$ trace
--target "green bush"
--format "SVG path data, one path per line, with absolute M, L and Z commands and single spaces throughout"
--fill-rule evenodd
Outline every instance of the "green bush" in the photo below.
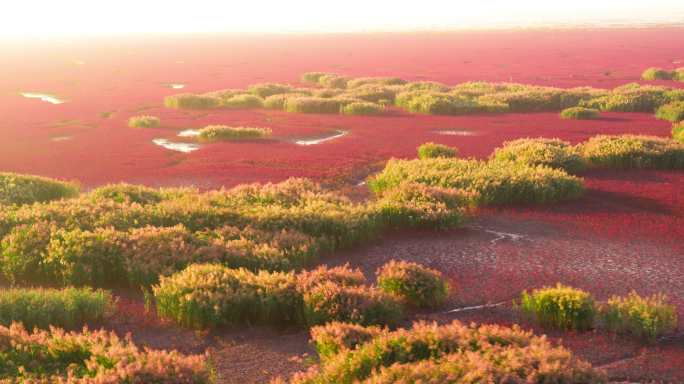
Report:
M 676 308 L 672 305 L 668 304 L 666 296 L 662 294 L 654 295 L 650 297 L 642 297 L 633 291 L 628 296 L 624 297 L 612 296 L 607 303 L 601 306 L 600 315 L 604 326 L 609 330 L 618 333 L 630 334 L 640 338 L 654 340 L 658 337 L 675 330 L 677 326 L 677 315 Z
M 198 139 L 202 141 L 229 141 L 250 140 L 268 138 L 271 134 L 271 129 L 267 128 L 243 127 L 232 127 L 224 125 L 211 125 L 198 130 Z
M 623 135 L 619 136 L 598 135 L 577 146 L 585 159 L 591 166 L 611 168 L 645 168 L 668 169 L 684 169 L 684 145 L 673 140 L 652 136 Z
M 479 102 L 495 105 L 502 105 L 507 106 L 506 110 L 513 112 L 527 113 L 532 112 L 558 111 L 563 108 L 562 101 L 563 91 L 558 89 L 539 87 L 527 86 L 524 90 L 518 91 L 495 93 L 478 97 Z
M 673 80 L 684 82 L 684 67 L 679 67 L 681 68 L 676 68 L 673 72 Z
M 36 330 L 29 334 L 21 324 L 15 323 L 8 327 L 0 327 L 0 337 L 4 340 L 2 366 L 0 370 L 0 380 L 4 382 L 41 383 L 71 383 L 75 384 L 100 383 L 172 383 L 209 384 L 214 382 L 213 370 L 204 355 L 187 356 L 174 351 L 161 351 L 138 348 L 129 338 L 121 339 L 113 332 L 99 331 L 66 332 L 58 327 L 47 330 Z
M 520 309 L 526 314 L 532 317 L 540 324 L 546 326 L 560 329 L 583 330 L 593 328 L 596 311 L 594 301 L 590 294 L 584 291 L 558 284 L 554 287 L 547 287 L 533 290 L 529 295 L 526 291 L 522 293 L 520 301 Z
M 683 144 L 684 144 L 684 122 L 679 122 L 681 123 L 674 124 L 672 128 L 672 136 L 673 140 L 677 141 Z
M 551 168 L 560 169 L 570 173 L 576 173 L 585 169 L 585 164 L 583 159 L 578 152 L 576 148 L 569 143 L 559 139 L 531 138 L 524 138 L 506 142 L 505 141 L 502 147 L 496 148 L 491 157 L 493 161 L 507 163 L 511 162 L 523 165 L 534 166 L 546 166 Z
M 24 224 L 13 227 L 9 231 L 0 242 L 0 254 L 1 258 L 0 267 L 5 278 L 12 284 L 19 284 L 27 282 L 49 283 L 53 276 L 46 270 L 45 261 L 47 257 L 47 249 L 53 229 L 51 224 L 44 222 L 36 222 L 31 224 Z
M 396 92 L 388 87 L 374 85 L 368 84 L 370 85 L 365 85 L 352 89 L 348 90 L 340 95 L 348 98 L 357 99 L 373 103 L 377 103 L 381 100 L 388 100 L 393 101 L 395 97 Z
M 437 144 L 430 142 L 423 144 L 419 146 L 417 151 L 419 159 L 440 158 L 452 158 L 457 156 L 458 152 L 456 148 L 447 146 L 442 144 Z
M 449 92 L 449 87 L 441 83 L 430 81 L 418 81 L 416 82 L 409 82 L 403 85 L 402 90 L 407 92 L 414 91 L 442 92 Z
M 207 95 L 183 94 L 178 94 L 165 97 L 164 104 L 167 108 L 182 109 L 206 109 L 217 108 L 221 106 L 222 102 L 220 98 L 215 96 Z
M 161 122 L 159 118 L 154 116 L 144 115 L 139 116 L 135 116 L 128 119 L 128 126 L 132 128 L 152 128 L 159 127 Z
M 297 274 L 297 283 L 298 289 L 302 292 L 307 292 L 324 282 L 330 282 L 341 287 L 358 287 L 363 286 L 366 282 L 365 275 L 358 269 L 352 269 L 348 264 L 336 267 L 320 266 L 311 270 L 305 270 Z
M 663 87 L 644 85 L 635 84 L 628 84 L 618 87 L 603 95 L 580 101 L 579 106 L 588 108 L 597 109 L 601 111 L 620 112 L 641 112 L 652 113 L 659 107 L 669 101 L 670 89 Z
M 335 75 L 330 73 L 324 72 L 305 72 L 301 77 L 301 81 L 304 83 L 312 84 L 317 85 L 322 77 L 328 75 Z
M 363 77 L 359 78 L 355 78 L 350 80 L 347 85 L 348 88 L 357 88 L 368 85 L 392 86 L 393 85 L 402 85 L 406 84 L 406 81 L 400 78 L 394 77 Z
M 292 91 L 292 87 L 290 85 L 274 83 L 260 83 L 258 84 L 250 85 L 247 91 L 261 98 L 265 98 L 274 95 L 280 94 L 284 94 L 288 93 Z
M 575 357 L 566 349 L 552 345 L 545 337 L 538 337 L 515 326 L 511 328 L 495 325 L 465 326 L 455 321 L 449 324 L 439 326 L 433 323 L 415 323 L 412 329 L 401 329 L 391 332 L 385 332 L 351 349 L 343 349 L 335 355 L 322 360 L 321 365 L 301 374 L 295 374 L 289 382 L 293 384 L 338 383 L 344 384 L 359 383 L 423 383 L 453 383 L 545 382 L 576 384 L 585 383 L 606 383 L 605 375 L 602 371 L 594 369 L 587 363 Z
M 341 108 L 345 103 L 335 98 L 309 97 L 298 97 L 296 98 L 288 98 L 285 103 L 285 109 L 287 112 L 310 113 L 339 113 Z
M 264 99 L 263 106 L 264 108 L 278 110 L 284 110 L 287 102 L 290 98 L 305 97 L 310 96 L 303 93 L 296 92 L 298 93 L 292 93 L 278 94 L 270 96 Z
M 368 179 L 368 185 L 377 195 L 405 183 L 415 183 L 438 187 L 460 189 L 476 196 L 478 205 L 522 203 L 548 203 L 577 198 L 583 194 L 583 183 L 581 179 L 567 174 L 564 171 L 541 166 L 534 167 L 514 163 L 488 162 L 473 160 L 436 158 L 421 160 L 403 160 L 391 159 L 383 171 Z
M 442 115 L 458 115 L 489 112 L 505 112 L 508 108 L 507 104 L 496 101 L 491 101 L 485 100 L 481 102 L 474 99 L 448 93 L 417 91 L 398 93 L 395 100 L 396 105 L 410 112 L 415 113 Z
M 384 113 L 385 109 L 381 106 L 377 104 L 370 102 L 353 102 L 348 104 L 341 107 L 341 113 L 347 115 L 379 115 Z
M 684 120 L 684 101 L 676 101 L 663 105 L 657 109 L 656 114 L 656 118 L 669 121 L 675 123 Z
M 571 107 L 565 109 L 561 111 L 560 116 L 563 119 L 586 120 L 596 119 L 600 117 L 599 111 L 595 109 L 586 108 L 582 107 Z
M 387 226 L 393 228 L 423 228 L 444 229 L 462 226 L 465 221 L 469 210 L 473 207 L 477 199 L 474 194 L 455 189 L 437 187 L 421 184 L 404 183 L 396 187 L 382 192 L 382 196 L 376 202 L 376 208 Z
M 115 303 L 109 291 L 95 290 L 88 288 L 45 289 L 27 289 L 12 288 L 0 290 L 0 325 L 8 326 L 15 322 L 21 322 L 27 328 L 32 329 L 36 327 L 46 329 L 52 326 L 72 328 L 82 326 L 88 323 L 99 322 L 112 315 L 115 310 Z
M 248 94 L 240 94 L 235 96 L 222 100 L 221 105 L 222 107 L 232 109 L 237 109 L 260 108 L 263 106 L 263 99 L 257 96 Z
M 350 78 L 344 76 L 340 76 L 335 74 L 327 74 L 320 77 L 318 81 L 320 85 L 326 88 L 343 89 L 347 88 L 347 84 Z
M 372 324 L 393 325 L 397 324 L 403 315 L 403 309 L 400 302 L 393 296 L 376 289 L 363 286 L 344 286 L 331 282 L 319 284 L 303 293 L 304 307 L 304 315 L 309 326 L 323 324 L 333 321 L 340 321 L 368 325 Z
M 97 201 L 104 200 L 110 200 L 119 203 L 135 203 L 145 205 L 158 203 L 163 200 L 163 193 L 156 189 L 147 187 L 140 185 L 133 185 L 125 183 L 121 183 L 117 184 L 110 184 L 94 189 L 88 195 Z
M 321 360 L 329 359 L 342 352 L 350 351 L 355 349 L 359 346 L 383 334 L 387 331 L 377 326 L 364 326 L 357 324 L 333 321 L 323 325 L 312 327 L 310 331 L 311 335 L 311 339 Z
M 0 204 L 11 205 L 15 204 L 17 205 L 28 204 L 75 197 L 79 192 L 79 188 L 76 184 L 38 176 L 26 175 L 12 173 L 0 172 Z
M 409 304 L 416 307 L 437 307 L 445 301 L 449 293 L 449 285 L 440 272 L 415 263 L 403 261 L 398 261 L 392 260 L 381 267 L 376 272 L 378 287 L 387 293 L 395 295 L 401 298 Z
M 654 67 L 650 67 L 645 70 L 642 74 L 642 78 L 645 80 L 671 80 L 673 77 L 673 73 L 669 71 L 664 70 L 661 68 Z

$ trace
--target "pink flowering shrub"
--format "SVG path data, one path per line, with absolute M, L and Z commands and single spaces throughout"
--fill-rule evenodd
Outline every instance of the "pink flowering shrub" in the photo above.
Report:
M 449 294 L 449 285 L 440 272 L 415 263 L 403 261 L 391 260 L 376 271 L 378 287 L 387 293 L 395 295 L 401 298 L 411 306 L 420 307 L 436 307 L 443 303 Z
M 121 339 L 114 334 L 103 331 L 66 332 L 58 328 L 29 332 L 20 324 L 14 323 L 9 327 L 0 326 L 0 354 L 3 358 L 0 364 L 0 380 L 25 382 L 76 383 L 152 383 L 201 384 L 214 382 L 213 372 L 204 355 L 186 356 L 174 351 L 158 351 L 138 348 L 129 338 Z
M 312 327 L 310 331 L 312 343 L 315 345 L 317 353 L 322 360 L 330 358 L 341 352 L 353 350 L 371 340 L 387 332 L 386 330 L 377 326 L 364 326 L 357 324 L 334 321 L 321 325 Z

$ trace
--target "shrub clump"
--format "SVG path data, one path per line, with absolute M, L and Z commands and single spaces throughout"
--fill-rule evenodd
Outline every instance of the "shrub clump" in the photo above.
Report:
M 598 135 L 579 145 L 579 150 L 590 166 L 613 168 L 644 168 L 667 169 L 684 169 L 684 144 L 668 139 L 652 136 L 630 135 L 622 135 L 616 136 Z
M 384 113 L 384 108 L 380 105 L 370 102 L 353 102 L 348 104 L 341 107 L 341 113 L 347 115 L 379 115 Z
M 74 183 L 66 182 L 39 176 L 0 172 L 0 204 L 9 205 L 20 205 L 76 197 L 79 193 L 79 187 Z
M 364 326 L 357 324 L 334 321 L 326 324 L 312 327 L 310 331 L 312 343 L 315 345 L 317 353 L 322 360 L 330 358 L 340 353 L 356 349 L 359 346 L 387 332 L 386 330 L 377 326 Z
M 422 144 L 418 147 L 417 151 L 419 159 L 440 158 L 452 158 L 457 156 L 458 152 L 456 148 L 441 144 L 437 144 L 430 142 Z
M 672 136 L 673 140 L 677 141 L 683 144 L 684 144 L 684 122 L 679 122 L 681 123 L 674 124 L 672 128 Z
M 328 75 L 335 75 L 330 73 L 324 72 L 307 72 L 301 75 L 301 82 L 316 85 L 318 85 L 321 78 Z
M 679 122 L 684 120 L 684 101 L 676 101 L 663 105 L 657 109 L 656 114 L 656 118 L 669 121 L 675 123 Z
M 554 346 L 543 337 L 538 337 L 515 326 L 511 328 L 494 325 L 467 326 L 456 321 L 440 326 L 433 323 L 415 323 L 412 329 L 401 329 L 391 332 L 383 332 L 353 349 L 341 348 L 337 354 L 322 360 L 320 365 L 312 367 L 308 372 L 293 375 L 290 384 L 339 383 L 373 383 L 422 382 L 438 383 L 449 382 L 518 382 L 538 382 L 542 377 L 544 381 L 573 384 L 588 383 L 606 383 L 606 378 L 604 373 L 572 355 L 569 351 L 561 347 Z
M 613 296 L 605 304 L 601 306 L 600 313 L 603 325 L 606 329 L 618 333 L 630 334 L 640 338 L 654 340 L 658 337 L 675 330 L 677 325 L 677 316 L 676 309 L 673 305 L 669 304 L 665 295 L 659 294 L 644 298 L 633 291 L 626 297 Z
M 114 313 L 115 309 L 115 303 L 110 292 L 101 290 L 95 290 L 87 288 L 45 289 L 12 288 L 0 290 L 0 325 L 9 326 L 14 322 L 20 322 L 27 328 L 32 329 L 36 327 L 46 329 L 52 326 L 71 328 L 94 322 L 100 322 Z
M 58 328 L 28 332 L 20 323 L 13 323 L 9 328 L 0 326 L 0 337 L 3 341 L 3 364 L 0 373 L 0 380 L 8 382 L 32 382 L 48 383 L 67 382 L 76 384 L 83 383 L 177 383 L 208 384 L 214 382 L 213 371 L 204 355 L 187 356 L 174 351 L 162 351 L 138 348 L 129 338 L 121 339 L 112 332 L 100 331 L 92 332 L 85 329 L 81 332 L 66 332 Z
M 391 159 L 382 172 L 370 178 L 368 184 L 372 191 L 379 194 L 405 183 L 414 183 L 445 188 L 460 189 L 476 196 L 476 204 L 483 205 L 521 203 L 547 203 L 577 198 L 583 194 L 583 184 L 582 180 L 563 171 L 542 166 L 528 166 L 515 163 L 485 162 L 473 160 L 436 158 L 438 159 L 406 160 Z
M 411 183 L 406 183 L 382 192 L 382 196 L 376 202 L 376 209 L 386 225 L 393 228 L 403 228 L 407 227 L 445 229 L 461 226 L 465 222 L 469 210 L 473 207 L 476 200 L 476 195 L 458 189 L 435 187 L 423 184 Z
M 569 143 L 559 139 L 533 138 L 524 138 L 511 141 L 505 142 L 503 146 L 495 149 L 492 155 L 492 161 L 503 162 L 509 162 L 531 166 L 546 166 L 552 168 L 565 170 L 570 173 L 576 173 L 585 169 L 585 162 L 578 152 L 576 148 Z
M 417 113 L 441 115 L 461 115 L 474 113 L 491 112 L 504 112 L 509 109 L 507 103 L 496 101 L 480 101 L 460 95 L 456 95 L 451 93 L 415 91 L 399 93 L 396 97 L 395 104 L 400 107 L 410 112 Z
M 596 119 L 600 117 L 600 112 L 595 109 L 580 107 L 571 107 L 565 109 L 561 111 L 560 116 L 563 119 L 586 120 Z
M 565 330 L 569 329 L 574 330 L 585 330 L 593 327 L 596 313 L 596 308 L 593 299 L 590 294 L 584 291 L 559 284 L 554 287 L 547 287 L 533 290 L 529 295 L 525 290 L 522 294 L 520 301 L 520 308 L 525 314 L 529 315 L 542 325 Z
M 140 185 L 135 185 L 124 183 L 117 184 L 110 184 L 99 187 L 93 190 L 89 194 L 90 197 L 97 201 L 102 200 L 108 200 L 120 203 L 135 203 L 144 205 L 158 203 L 162 201 L 164 197 L 162 192 L 156 189 Z
M 664 70 L 664 69 L 656 67 L 651 67 L 644 70 L 641 77 L 645 80 L 671 80 L 673 77 L 673 72 Z
M 402 85 L 406 84 L 406 81 L 400 78 L 394 77 L 362 77 L 360 78 L 355 78 L 349 81 L 347 85 L 348 88 L 357 88 L 368 85 L 383 86 Z
M 144 115 L 139 116 L 134 116 L 128 119 L 128 126 L 132 128 L 155 128 L 160 126 L 161 121 L 158 117 L 154 116 Z
M 206 109 L 217 108 L 221 106 L 222 100 L 218 97 L 210 95 L 182 94 L 166 96 L 163 103 L 167 108 L 182 109 Z
M 415 263 L 403 261 L 398 261 L 392 260 L 377 270 L 376 274 L 379 288 L 386 292 L 397 296 L 401 298 L 410 305 L 417 307 L 424 307 L 429 308 L 437 307 L 445 301 L 449 293 L 449 285 L 440 272 Z
M 225 108 L 234 109 L 262 108 L 263 104 L 263 99 L 257 96 L 249 94 L 240 94 L 221 100 L 221 106 Z
M 224 125 L 211 125 L 198 130 L 198 139 L 202 141 L 229 141 L 250 140 L 268 138 L 271 134 L 271 129 L 267 128 L 245 127 L 232 127 Z
M 287 112 L 306 113 L 339 113 L 342 106 L 348 103 L 344 101 L 336 98 L 308 97 L 298 97 L 294 98 L 288 98 L 285 103 L 285 109 Z
M 643 112 L 652 113 L 660 106 L 670 101 L 669 98 L 670 89 L 663 87 L 644 85 L 634 83 L 621 86 L 614 89 L 605 94 L 585 99 L 579 101 L 579 106 L 588 108 L 597 109 L 601 111 L 622 112 Z
M 266 98 L 273 95 L 284 94 L 291 92 L 293 89 L 290 85 L 274 83 L 260 83 L 248 86 L 248 92 L 249 92 L 261 98 Z

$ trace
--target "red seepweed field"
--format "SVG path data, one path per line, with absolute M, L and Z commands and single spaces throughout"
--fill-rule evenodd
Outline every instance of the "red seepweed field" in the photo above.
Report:
M 396 76 L 408 80 L 428 80 L 451 84 L 477 80 L 554 86 L 612 88 L 632 81 L 684 88 L 684 83 L 640 80 L 643 69 L 650 66 L 677 67 L 684 61 L 684 27 L 645 28 L 516 30 L 386 34 L 324 35 L 155 37 L 41 42 L 34 47 L 6 44 L 0 69 L 0 170 L 79 180 L 86 189 L 121 181 L 157 187 L 194 185 L 206 190 L 245 183 L 282 181 L 290 177 L 307 177 L 362 198 L 367 194 L 367 186 L 358 184 L 392 158 L 415 158 L 418 145 L 431 141 L 458 147 L 461 157 L 487 158 L 502 142 L 524 137 L 560 138 L 575 144 L 595 135 L 631 133 L 670 137 L 671 124 L 646 113 L 605 113 L 597 120 L 561 120 L 556 113 L 516 113 L 457 116 L 418 115 L 393 108 L 389 114 L 375 117 L 291 113 L 263 109 L 190 111 L 164 108 L 163 97 L 181 92 L 201 93 L 226 88 L 243 88 L 260 81 L 298 84 L 302 72 L 325 71 L 351 76 Z M 443 231 L 403 231 L 388 234 L 371 244 L 324 257 L 320 263 L 358 265 L 369 276 L 390 258 L 416 261 L 442 271 L 457 290 L 443 311 L 420 312 L 415 318 L 509 324 L 520 323 L 561 343 L 605 372 L 615 382 L 684 382 L 684 337 L 679 329 L 670 337 L 648 344 L 595 331 L 559 332 L 542 329 L 520 318 L 510 303 L 521 291 L 559 282 L 590 291 L 599 301 L 635 289 L 641 294 L 666 293 L 684 319 L 684 173 L 680 170 L 590 170 L 582 172 L 587 190 L 582 199 L 553 205 L 484 208 L 462 229 Z M 140 344 L 196 353 L 210 349 L 220 383 L 259 382 L 305 368 L 314 352 L 308 344 L 308 332 L 265 328 L 229 329 L 202 334 L 180 330 L 146 313 L 141 298 L 125 294 L 119 302 L 120 313 L 110 327 L 121 332 L 131 331 Z M 271 128 L 271 140 L 207 143 L 191 153 L 175 152 L 153 144 L 154 139 L 177 140 L 177 132 L 215 124 Z M 159 128 L 139 129 L 127 127 L 129 117 L 142 114 L 158 116 L 162 122 Z M 22 91 L 55 95 L 67 102 L 55 104 L 21 96 Z M 317 145 L 297 145 L 296 140 L 315 139 L 341 130 L 347 134 Z M 492 307 L 453 312 L 448 309 L 498 303 Z

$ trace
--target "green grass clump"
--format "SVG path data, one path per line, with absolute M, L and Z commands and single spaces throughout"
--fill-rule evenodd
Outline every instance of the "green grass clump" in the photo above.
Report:
M 363 77 L 361 78 L 355 78 L 350 80 L 347 85 L 348 88 L 357 88 L 368 85 L 383 86 L 403 85 L 406 84 L 406 81 L 400 78 L 394 77 Z
M 0 290 L 0 325 L 8 326 L 15 322 L 20 322 L 27 328 L 32 329 L 36 327 L 46 329 L 52 326 L 71 328 L 78 327 L 94 322 L 100 322 L 115 312 L 115 303 L 110 292 L 101 290 L 93 290 L 88 288 L 45 289 L 37 288 L 12 288 Z
M 264 99 L 263 106 L 264 108 L 278 110 L 284 110 L 288 100 L 292 98 L 305 97 L 310 96 L 303 93 L 296 93 L 290 93 L 278 94 L 270 96 Z
M 487 101 L 483 102 L 470 98 L 459 95 L 448 93 L 417 91 L 398 93 L 395 100 L 396 105 L 410 112 L 415 113 L 442 115 L 458 115 L 488 112 L 505 112 L 509 107 L 504 103 Z
M 362 285 L 363 275 L 347 267 L 323 268 L 298 274 L 266 271 L 251 272 L 245 269 L 233 269 L 217 264 L 196 264 L 168 277 L 162 277 L 159 284 L 152 287 L 159 315 L 171 319 L 181 325 L 194 328 L 204 328 L 232 324 L 308 325 L 319 324 L 334 320 L 358 322 L 364 324 L 394 324 L 401 315 L 402 308 L 394 298 L 374 289 Z
M 0 172 L 0 204 L 9 205 L 19 205 L 63 199 L 71 198 L 77 196 L 79 192 L 79 188 L 76 184 L 38 176 L 18 174 L 14 173 Z
M 593 299 L 590 294 L 584 291 L 559 284 L 554 287 L 547 287 L 533 290 L 529 295 L 525 290 L 522 294 L 519 305 L 522 311 L 533 318 L 542 325 L 559 329 L 568 330 L 584 330 L 592 328 L 597 311 Z
M 395 97 L 396 91 L 388 87 L 369 84 L 350 89 L 340 95 L 344 97 L 375 103 L 377 103 L 381 100 L 393 101 Z
M 154 116 L 143 115 L 141 116 L 136 116 L 129 118 L 128 126 L 134 128 L 152 128 L 159 127 L 161 122 L 159 118 Z
M 222 107 L 232 109 L 237 109 L 260 108 L 263 106 L 263 99 L 257 96 L 249 94 L 239 94 L 222 100 L 221 105 Z
M 541 166 L 534 167 L 515 163 L 487 162 L 474 160 L 437 158 L 421 160 L 405 160 L 391 159 L 382 172 L 370 178 L 368 184 L 372 191 L 379 194 L 405 183 L 414 183 L 447 188 L 459 189 L 475 195 L 477 204 L 482 205 L 524 203 L 548 203 L 577 198 L 583 194 L 583 182 L 579 178 L 569 175 L 564 171 Z
M 299 97 L 295 98 L 288 98 L 285 104 L 285 109 L 287 112 L 308 113 L 339 113 L 342 106 L 346 104 L 346 103 L 336 98 L 308 97 Z
M 124 183 L 120 183 L 118 184 L 110 184 L 102 186 L 92 190 L 89 194 L 89 196 L 96 200 L 108 200 L 120 203 L 135 203 L 144 205 L 158 203 L 164 199 L 164 194 L 160 191 L 156 189 L 140 185 L 135 185 Z
M 379 115 L 384 113 L 385 109 L 380 105 L 370 102 L 353 102 L 346 105 L 342 106 L 340 110 L 342 114 L 349 115 Z
M 414 91 L 442 92 L 447 92 L 451 89 L 448 86 L 441 83 L 430 81 L 420 81 L 416 82 L 408 82 L 402 86 L 402 90 L 407 92 Z
M 673 73 L 657 67 L 651 67 L 644 70 L 641 77 L 645 80 L 671 80 L 673 77 Z
M 359 383 L 452 383 L 473 383 L 477 382 L 498 383 L 504 378 L 508 382 L 538 382 L 542 377 L 544 381 L 569 384 L 592 383 L 606 383 L 605 373 L 572 355 L 568 350 L 551 344 L 545 337 L 538 337 L 515 326 L 511 328 L 496 325 L 466 326 L 455 320 L 449 324 L 439 326 L 434 323 L 415 322 L 411 329 L 401 329 L 391 332 L 383 332 L 367 341 L 363 341 L 354 348 L 340 348 L 340 352 L 322 360 L 320 365 L 312 368 L 306 373 L 295 374 L 288 383 L 295 384 L 338 383 L 344 384 Z
M 677 141 L 683 144 L 684 144 L 684 122 L 680 122 L 673 125 L 672 130 L 672 136 L 673 140 Z
M 198 139 L 202 141 L 228 141 L 251 140 L 267 138 L 271 136 L 271 130 L 268 128 L 242 127 L 233 127 L 222 125 L 210 125 L 199 130 Z
M 327 74 L 322 76 L 318 80 L 318 84 L 326 88 L 343 89 L 347 88 L 347 84 L 350 78 L 334 74 Z
M 583 159 L 575 148 L 570 143 L 557 139 L 535 138 L 524 138 L 506 142 L 505 141 L 503 146 L 495 149 L 491 157 L 494 162 L 511 162 L 531 166 L 546 166 L 551 168 L 560 169 L 570 173 L 576 173 L 585 169 L 585 164 Z
M 563 119 L 586 120 L 596 119 L 600 117 L 600 112 L 595 109 L 586 108 L 582 107 L 571 107 L 565 109 L 561 111 L 560 116 Z
M 450 290 L 449 285 L 440 272 L 415 263 L 403 261 L 399 261 L 391 260 L 376 271 L 378 287 L 387 293 L 395 295 L 401 298 L 410 305 L 415 307 L 432 308 L 440 306 L 447 298 Z
M 418 147 L 417 151 L 419 159 L 442 158 L 453 158 L 457 156 L 458 152 L 456 148 L 448 146 L 441 144 L 437 144 L 430 142 L 422 144 Z
M 676 68 L 673 72 L 673 80 L 684 82 L 684 67 L 679 67 L 681 68 Z
M 174 351 L 164 351 L 138 348 L 129 338 L 121 339 L 114 332 L 96 331 L 67 332 L 58 328 L 28 332 L 20 323 L 15 323 L 8 327 L 0 327 L 0 335 L 5 342 L 3 349 L 2 369 L 0 371 L 0 380 L 4 382 L 51 383 L 66 382 L 75 384 L 98 383 L 172 383 L 209 384 L 214 382 L 214 372 L 204 355 L 184 355 Z
M 306 83 L 310 84 L 317 85 L 320 83 L 320 79 L 325 76 L 330 75 L 335 75 L 327 72 L 307 72 L 303 74 L 302 73 L 301 79 L 302 83 Z
M 181 94 L 164 97 L 164 104 L 167 108 L 182 109 L 209 109 L 221 107 L 222 101 L 219 97 L 211 95 Z
M 353 350 L 362 345 L 381 335 L 387 331 L 377 326 L 364 326 L 357 324 L 334 321 L 323 325 L 312 327 L 310 331 L 311 335 L 311 340 L 314 345 L 319 356 L 323 360 L 333 357 L 341 352 L 345 352 Z
M 612 112 L 638 112 L 653 113 L 656 109 L 670 100 L 671 89 L 663 87 L 632 83 L 618 87 L 603 95 L 580 101 L 578 106 Z
M 677 326 L 677 315 L 676 308 L 669 303 L 665 295 L 659 294 L 644 298 L 633 291 L 626 297 L 613 296 L 601 307 L 600 314 L 603 326 L 607 329 L 617 333 L 628 334 L 653 341 L 659 337 L 675 330 Z
M 600 135 L 593 137 L 578 146 L 580 152 L 590 166 L 622 169 L 635 168 L 676 169 L 684 169 L 684 145 L 674 140 L 652 136 L 626 135 L 614 136 Z
M 250 85 L 247 91 L 261 98 L 265 98 L 274 95 L 290 93 L 293 89 L 290 85 L 274 83 L 260 83 L 258 84 Z
M 444 229 L 462 226 L 466 219 L 468 212 L 476 200 L 476 195 L 458 189 L 444 188 L 414 183 L 406 183 L 382 192 L 382 196 L 376 201 L 376 209 L 386 225 L 391 228 L 421 228 Z
M 679 122 L 684 120 L 684 101 L 676 101 L 663 105 L 657 109 L 656 114 L 656 118 L 669 121 L 675 123 Z

